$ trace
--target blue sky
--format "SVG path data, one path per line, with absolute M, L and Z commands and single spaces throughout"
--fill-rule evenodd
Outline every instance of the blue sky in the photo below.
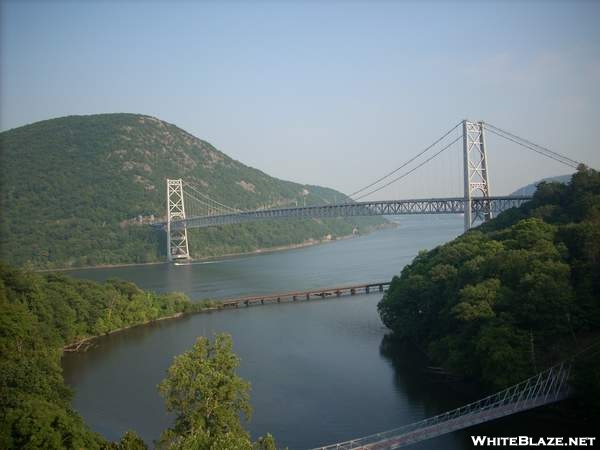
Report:
M 349 194 L 408 159 L 462 119 L 484 120 L 595 167 L 600 167 L 600 149 L 596 136 L 600 105 L 600 2 L 584 1 L 436 2 L 249 1 L 241 2 L 84 1 L 2 2 L 0 34 L 0 128 L 4 130 L 40 120 L 64 115 L 125 112 L 149 114 L 172 123 L 209 142 L 232 157 L 279 178 L 334 187 Z M 569 169 L 491 137 L 488 141 L 493 191 L 499 195 L 544 176 L 566 173 Z M 418 171 L 403 183 L 378 193 L 380 197 L 440 195 L 460 190 L 460 148 L 456 146 L 425 171 Z

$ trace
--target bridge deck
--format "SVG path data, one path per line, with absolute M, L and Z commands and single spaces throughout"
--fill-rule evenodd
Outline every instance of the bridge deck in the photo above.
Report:
M 259 305 L 267 303 L 278 303 L 285 301 L 309 300 L 312 298 L 318 297 L 323 299 L 329 297 L 339 297 L 343 295 L 349 295 L 366 294 L 372 292 L 384 292 L 391 282 L 381 282 L 335 287 L 313 289 L 305 291 L 298 291 L 264 295 L 250 296 L 228 299 L 222 301 L 220 307 L 223 308 L 236 308 L 240 306 L 246 306 Z
M 568 383 L 570 372 L 570 362 L 565 361 L 525 380 L 487 397 L 456 409 L 413 423 L 394 429 L 372 435 L 320 447 L 317 450 L 346 450 L 355 449 L 372 450 L 395 449 L 471 426 L 548 404 L 560 401 L 568 397 L 571 392 Z
M 382 438 L 382 440 L 369 444 L 364 443 L 358 446 L 353 446 L 350 442 L 333 448 L 340 450 L 389 450 L 399 448 L 465 428 L 510 415 L 527 410 L 532 409 L 559 401 L 567 397 L 567 394 L 562 394 L 558 397 L 553 397 L 549 399 L 543 398 L 532 399 L 520 404 L 511 404 L 472 413 L 426 427 L 413 430 L 401 435 L 390 438 Z M 331 447 L 325 447 L 326 450 Z
M 180 220 L 171 220 L 171 230 L 225 225 L 260 220 L 267 220 L 297 218 L 312 218 L 399 215 L 432 214 L 459 214 L 465 212 L 466 199 L 458 198 L 441 198 L 373 201 L 338 204 L 331 204 L 235 212 L 196 217 L 190 217 Z M 496 214 L 510 208 L 518 206 L 532 198 L 527 196 L 499 196 L 486 198 L 472 198 L 471 203 L 471 210 L 475 218 L 487 213 Z M 152 225 L 161 228 L 165 226 L 165 222 L 157 222 Z

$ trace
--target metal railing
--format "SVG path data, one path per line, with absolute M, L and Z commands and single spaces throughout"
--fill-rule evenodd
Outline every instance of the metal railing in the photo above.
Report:
M 563 362 L 521 382 L 480 400 L 435 416 L 391 430 L 347 441 L 319 447 L 314 450 L 385 449 L 393 449 L 408 445 L 501 417 L 513 414 L 547 404 L 559 401 L 569 396 L 570 390 L 567 383 L 571 366 L 570 362 Z

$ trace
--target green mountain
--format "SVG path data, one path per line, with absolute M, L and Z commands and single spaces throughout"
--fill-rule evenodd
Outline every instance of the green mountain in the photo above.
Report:
M 87 116 L 71 116 L 39 122 L 0 133 L 1 203 L 2 213 L 0 221 L 0 258 L 13 264 L 29 264 L 39 268 L 71 267 L 103 264 L 151 262 L 165 259 L 164 236 L 142 222 L 165 216 L 166 178 L 182 178 L 200 188 L 207 195 L 225 204 L 242 209 L 299 204 L 319 204 L 347 199 L 342 193 L 323 187 L 298 184 L 277 179 L 232 159 L 209 144 L 173 125 L 152 117 L 135 114 L 103 114 Z M 195 257 L 213 256 L 304 242 L 330 234 L 334 237 L 351 233 L 355 226 L 362 230 L 385 223 L 380 218 L 272 221 L 190 231 L 191 254 Z

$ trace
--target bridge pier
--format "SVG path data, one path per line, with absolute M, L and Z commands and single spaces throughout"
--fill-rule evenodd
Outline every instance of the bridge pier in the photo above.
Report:
M 167 222 L 166 226 L 167 240 L 167 256 L 169 261 L 171 261 L 190 258 L 187 235 L 187 229 L 185 225 L 181 228 L 173 228 L 172 221 L 185 221 L 186 217 L 183 190 L 183 184 L 181 179 L 167 179 Z
M 491 211 L 490 198 L 489 177 L 487 165 L 487 150 L 485 142 L 485 126 L 484 122 L 471 122 L 467 120 L 463 120 L 463 159 L 464 181 L 464 230 L 467 231 L 472 227 L 475 220 L 480 219 L 486 221 L 491 219 L 492 215 Z M 484 199 L 481 211 L 477 210 L 473 216 L 473 204 L 474 194 L 478 194 L 478 199 Z

